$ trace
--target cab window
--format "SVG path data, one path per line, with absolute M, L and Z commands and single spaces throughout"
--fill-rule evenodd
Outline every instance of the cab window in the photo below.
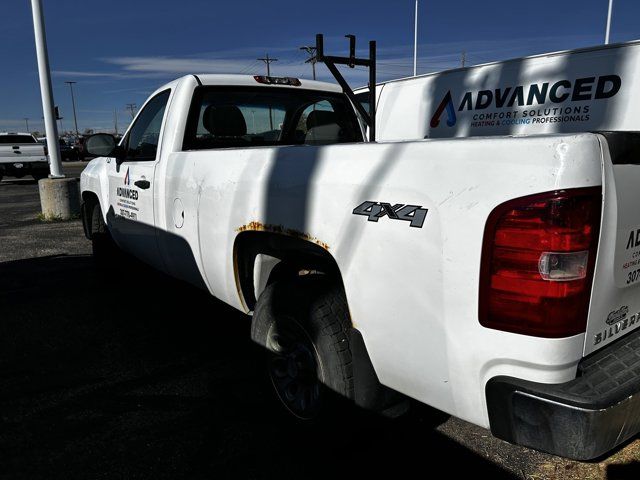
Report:
M 362 141 L 362 135 L 355 113 L 344 94 L 290 88 L 240 87 L 200 87 L 194 92 L 182 150 L 192 150 L 239 147 L 289 145 L 311 145 L 356 142 Z
M 147 103 L 136 119 L 128 134 L 125 144 L 126 154 L 126 159 L 130 161 L 150 161 L 155 160 L 157 152 L 161 128 L 167 104 L 170 94 L 170 90 L 166 90 L 153 98 Z
M 366 92 L 362 92 L 355 95 L 356 100 L 360 103 L 367 113 L 368 111 L 369 113 L 370 101 L 369 97 L 369 93 L 367 90 Z

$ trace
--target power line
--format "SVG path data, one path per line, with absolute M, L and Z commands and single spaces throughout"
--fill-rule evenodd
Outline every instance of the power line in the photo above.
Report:
M 256 69 L 259 63 L 257 60 L 254 60 L 251 64 L 243 69 L 238 73 L 243 74 L 247 74 L 251 73 L 254 69 Z

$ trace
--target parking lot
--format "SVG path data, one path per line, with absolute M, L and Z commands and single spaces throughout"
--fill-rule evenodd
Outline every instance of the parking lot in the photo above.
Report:
M 291 422 L 271 399 L 259 369 L 259 353 L 249 340 L 249 319 L 201 291 L 146 269 L 134 261 L 124 262 L 109 276 L 95 269 L 80 221 L 45 223 L 38 220 L 39 204 L 37 185 L 33 180 L 5 178 L 0 185 L 0 478 L 322 478 L 365 477 L 387 473 L 396 478 L 429 476 L 437 469 L 454 478 L 457 474 L 493 478 L 637 478 L 639 465 L 627 461 L 639 457 L 640 441 L 632 442 L 601 463 L 579 464 L 497 441 L 487 431 L 428 408 L 418 408 L 406 418 L 393 421 L 356 412 L 338 421 L 311 425 Z M 67 175 L 79 176 L 84 163 L 66 164 Z

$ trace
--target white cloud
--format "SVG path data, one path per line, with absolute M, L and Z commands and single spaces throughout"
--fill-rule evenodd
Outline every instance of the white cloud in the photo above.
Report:
M 136 56 L 132 57 L 117 57 L 105 59 L 106 62 L 120 66 L 125 72 L 140 72 L 158 74 L 216 73 L 238 73 L 249 69 L 256 61 L 240 59 L 204 58 L 182 57 L 152 56 L 150 57 L 142 56 Z

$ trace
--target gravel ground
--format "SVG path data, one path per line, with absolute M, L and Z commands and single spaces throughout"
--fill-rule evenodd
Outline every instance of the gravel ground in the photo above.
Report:
M 599 463 L 572 462 L 501 442 L 485 430 L 426 407 L 417 408 L 407 418 L 391 421 L 353 411 L 349 418 L 310 425 L 294 423 L 275 405 L 257 365 L 259 354 L 248 339 L 249 319 L 200 291 L 129 262 L 109 277 L 95 270 L 79 222 L 42 223 L 35 218 L 40 210 L 36 182 L 6 178 L 0 185 L 0 479 L 68 478 L 250 478 L 336 478 L 387 474 L 398 478 L 442 472 L 437 476 L 473 476 L 493 478 L 565 479 L 640 478 L 640 441 L 632 442 Z M 85 164 L 64 164 L 68 174 L 77 176 Z

